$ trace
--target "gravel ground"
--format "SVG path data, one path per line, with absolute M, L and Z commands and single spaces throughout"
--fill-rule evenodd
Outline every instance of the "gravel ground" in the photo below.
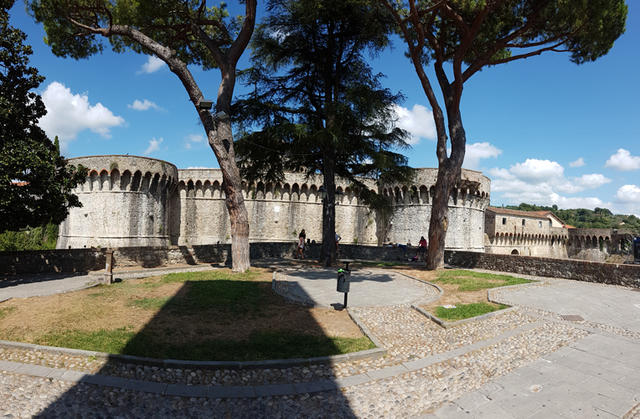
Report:
M 336 364 L 277 369 L 243 370 L 196 370 L 139 366 L 85 357 L 15 349 L 0 348 L 0 359 L 151 381 L 174 383 L 226 385 L 253 385 L 308 381 L 354 375 L 461 348 L 512 332 L 492 345 L 464 351 L 459 355 L 414 371 L 333 391 L 301 395 L 242 399 L 217 399 L 174 397 L 86 384 L 78 384 L 5 372 L 0 373 L 0 417 L 30 417 L 36 415 L 47 417 L 217 417 L 250 418 L 273 417 L 412 417 L 431 412 L 443 404 L 479 387 L 494 379 L 588 335 L 590 329 L 623 336 L 640 341 L 640 334 L 606 325 L 589 322 L 566 322 L 559 315 L 540 310 L 520 307 L 494 316 L 448 329 L 441 328 L 407 305 L 387 307 L 353 307 L 353 311 L 389 351 L 384 358 Z

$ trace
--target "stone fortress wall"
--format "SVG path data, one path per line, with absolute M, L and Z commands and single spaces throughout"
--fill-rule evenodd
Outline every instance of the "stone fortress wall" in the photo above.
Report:
M 222 186 L 222 175 L 220 169 L 177 169 L 173 164 L 155 159 L 132 156 L 109 155 L 72 158 L 70 164 L 83 165 L 89 169 L 87 181 L 74 190 L 84 207 L 71 209 L 68 217 L 60 226 L 58 249 L 101 247 L 140 247 L 197 246 L 230 243 L 230 227 Z M 560 220 L 548 212 L 527 212 L 490 207 L 490 180 L 478 171 L 463 170 L 461 180 L 452 192 L 449 202 L 449 224 L 445 244 L 448 250 L 604 261 L 612 254 L 622 253 L 628 244 L 631 232 L 606 229 L 567 229 Z M 358 198 L 347 182 L 338 179 L 336 183 L 336 230 L 342 237 L 342 243 L 375 246 L 390 242 L 417 245 L 421 235 L 427 237 L 437 169 L 419 169 L 412 185 L 378 185 L 371 179 L 362 180 L 367 187 L 390 198 L 393 203 L 393 212 L 387 216 L 372 210 Z M 297 173 L 287 173 L 284 180 L 278 183 L 243 183 L 242 191 L 250 220 L 250 242 L 295 242 L 301 229 L 305 229 L 308 239 L 320 242 L 322 234 L 322 178 L 318 176 L 307 177 Z
M 80 185 L 74 190 L 83 206 L 71 209 L 67 218 L 60 226 L 57 247 L 62 248 L 146 246 L 168 246 L 170 242 L 169 229 L 169 205 L 178 181 L 178 169 L 172 164 L 161 160 L 131 156 L 91 156 L 69 159 L 70 164 L 81 165 L 90 169 L 85 183 Z
M 480 172 L 463 169 L 460 184 L 456 185 L 449 198 L 449 224 L 445 241 L 446 248 L 452 250 L 461 250 L 484 251 L 484 214 L 490 200 L 490 180 Z M 394 210 L 389 222 L 381 225 L 381 236 L 384 242 L 411 243 L 416 247 L 421 236 L 428 236 L 430 217 L 437 174 L 437 169 L 419 169 L 413 186 L 409 187 L 400 185 L 390 186 L 383 186 L 381 193 L 391 197 L 394 203 Z
M 73 208 L 60 229 L 58 248 L 194 245 L 230 243 L 230 226 L 221 186 L 222 176 L 219 169 L 178 169 L 168 162 L 142 157 L 113 155 L 70 158 L 70 164 L 81 164 L 89 169 L 88 181 L 75 190 L 83 204 L 83 208 Z M 386 220 L 359 200 L 346 182 L 336 180 L 336 229 L 345 244 L 379 245 L 384 242 L 411 243 L 416 245 L 421 235 L 427 235 L 437 169 L 420 169 L 412 186 L 394 185 L 377 186 L 370 178 L 363 181 L 368 187 L 393 199 L 394 207 L 393 215 Z M 282 183 L 244 183 L 242 190 L 250 221 L 250 242 L 289 242 L 295 240 L 303 227 L 309 240 L 321 241 L 322 181 L 320 176 L 308 178 L 302 174 L 287 173 Z M 490 180 L 479 172 L 463 170 L 462 180 L 450 197 L 450 224 L 446 239 L 446 248 L 458 250 L 484 251 L 484 211 L 489 203 Z
M 487 253 L 559 258 L 568 258 L 567 245 L 569 237 L 569 230 L 562 225 L 559 221 L 545 212 L 529 212 L 493 207 L 488 207 L 485 212 L 485 249 Z
M 625 229 L 591 228 L 575 228 L 569 230 L 569 236 L 567 244 L 567 250 L 569 258 L 603 262 L 611 255 L 629 253 L 632 248 L 633 232 Z

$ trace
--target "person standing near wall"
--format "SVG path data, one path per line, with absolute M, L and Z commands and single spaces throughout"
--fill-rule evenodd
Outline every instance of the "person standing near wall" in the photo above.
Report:
M 306 233 L 304 229 L 302 229 L 299 235 L 298 240 L 298 258 L 300 259 L 304 259 L 304 251 L 306 239 Z
M 416 259 L 421 260 L 425 260 L 426 253 L 427 249 L 427 241 L 424 236 L 421 236 L 419 243 L 418 250 L 416 255 Z

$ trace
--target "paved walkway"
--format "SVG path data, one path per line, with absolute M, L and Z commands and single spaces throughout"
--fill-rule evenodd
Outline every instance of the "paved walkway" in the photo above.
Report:
M 362 269 L 352 270 L 347 307 L 377 306 L 386 306 L 404 304 L 410 304 L 417 301 L 431 301 L 439 297 L 439 293 L 436 287 L 414 280 L 394 271 L 379 269 L 366 268 Z M 337 292 L 337 274 L 336 269 L 324 269 L 318 268 L 301 271 L 290 269 L 276 275 L 276 291 L 292 300 L 315 306 L 330 307 L 343 302 L 343 293 Z
M 640 332 L 640 289 L 633 291 L 627 288 L 574 281 L 549 281 L 549 285 L 505 290 L 494 293 L 501 300 L 514 305 L 528 306 L 565 315 L 578 315 L 589 321 L 608 325 L 637 332 Z
M 578 324 L 591 331 L 590 335 L 543 357 L 527 366 L 509 373 L 439 409 L 433 416 L 445 418 L 471 417 L 538 418 L 562 417 L 567 418 L 596 417 L 629 417 L 640 417 L 640 292 L 626 288 L 564 280 L 547 280 L 546 285 L 495 290 L 492 297 L 503 302 L 552 312 L 562 316 L 579 316 L 585 319 Z M 635 405 L 635 414 L 630 413 Z
M 99 281 L 99 277 L 88 275 L 48 274 L 33 275 L 13 277 L 12 279 L 0 281 L 0 301 L 4 301 L 10 298 L 22 298 L 51 295 L 75 291 L 96 285 Z
M 260 370 L 225 370 L 203 371 L 198 369 L 162 368 L 99 361 L 89 356 L 0 348 L 0 413 L 24 417 L 39 414 L 48 417 L 84 416 L 163 417 L 182 416 L 211 417 L 518 417 L 640 417 L 640 336 L 637 300 L 640 293 L 624 288 L 560 280 L 545 280 L 544 284 L 491 291 L 493 299 L 519 304 L 516 308 L 489 318 L 448 329 L 441 328 L 411 309 L 402 293 L 388 297 L 400 299 L 392 306 L 383 299 L 391 289 L 373 292 L 380 300 L 373 306 L 368 304 L 354 305 L 350 310 L 387 349 L 387 357 L 370 360 L 354 360 L 334 365 L 316 365 Z M 304 291 L 311 298 L 322 302 L 323 289 L 314 287 L 322 281 L 336 281 L 317 273 L 294 275 L 312 282 Z M 372 281 L 368 288 L 382 284 L 394 284 L 394 288 L 417 285 L 390 273 L 391 280 Z M 580 315 L 583 321 L 567 321 L 561 315 Z M 380 274 L 370 270 L 372 278 Z

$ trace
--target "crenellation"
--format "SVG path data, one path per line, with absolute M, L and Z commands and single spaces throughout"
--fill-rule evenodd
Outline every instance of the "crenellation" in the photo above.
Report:
M 69 160 L 89 168 L 87 182 L 75 189 L 85 207 L 72 209 L 69 216 L 61 226 L 59 247 L 198 245 L 230 242 L 230 223 L 227 214 L 222 174 L 219 169 L 178 169 L 170 163 L 154 159 L 131 156 L 91 156 Z M 505 222 L 495 208 L 490 207 L 490 180 L 479 172 L 462 169 L 460 180 L 449 195 L 449 225 L 444 245 L 449 249 L 538 256 L 567 257 L 567 248 L 572 254 L 587 255 L 597 249 L 602 253 L 620 246 L 610 234 L 595 232 L 572 233 L 558 220 L 545 214 L 532 213 L 510 214 Z M 377 184 L 374 179 L 360 179 L 366 187 L 389 198 L 393 206 L 393 213 L 384 215 L 370 209 L 362 203 L 350 182 L 336 178 L 336 229 L 345 244 L 380 245 L 387 242 L 416 244 L 421 236 L 427 237 L 438 169 L 417 169 L 413 184 Z M 241 190 L 249 216 L 251 241 L 295 241 L 300 230 L 304 228 L 309 239 L 319 242 L 322 236 L 323 179 L 318 175 L 307 176 L 301 173 L 286 173 L 282 182 L 243 182 Z

